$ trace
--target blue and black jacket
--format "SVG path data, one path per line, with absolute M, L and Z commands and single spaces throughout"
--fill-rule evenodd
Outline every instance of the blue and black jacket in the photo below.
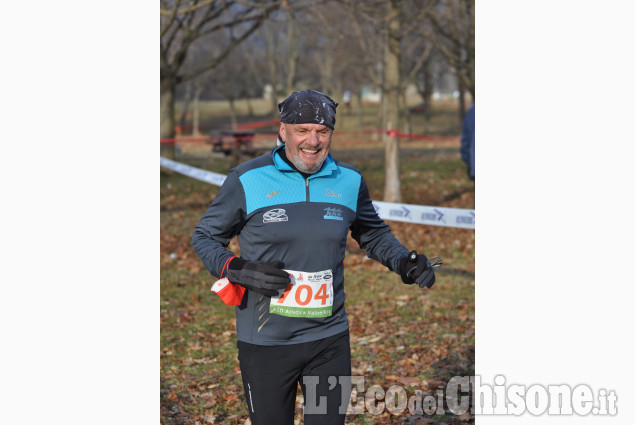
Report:
M 247 289 L 241 305 L 236 307 L 237 339 L 248 343 L 262 345 L 285 345 L 322 339 L 348 329 L 348 322 L 344 306 L 345 301 L 343 263 L 348 232 L 370 256 L 392 270 L 399 270 L 399 261 L 408 254 L 407 249 L 396 240 L 387 224 L 378 216 L 370 198 L 366 183 L 358 169 L 335 160 L 329 154 L 319 172 L 305 178 L 280 156 L 285 154 L 283 144 L 270 153 L 246 162 L 231 170 L 219 192 L 193 232 L 192 245 L 209 272 L 215 276 L 220 276 L 224 263 L 234 254 L 226 249 L 231 239 L 237 234 L 241 258 L 251 261 L 282 261 L 285 269 L 308 272 L 333 270 L 333 307 L 331 316 L 322 318 L 287 317 L 268 313 L 270 298 Z

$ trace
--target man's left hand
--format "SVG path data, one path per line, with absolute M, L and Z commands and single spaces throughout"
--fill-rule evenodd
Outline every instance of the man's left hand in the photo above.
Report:
M 435 282 L 435 276 L 434 269 L 426 256 L 422 254 L 418 254 L 413 250 L 405 257 L 400 262 L 399 272 L 403 283 L 408 284 L 417 283 L 422 288 L 424 287 L 431 288 Z

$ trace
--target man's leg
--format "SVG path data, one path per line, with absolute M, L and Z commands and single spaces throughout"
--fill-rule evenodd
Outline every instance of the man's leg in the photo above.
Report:
M 252 425 L 293 425 L 298 378 L 304 364 L 304 344 L 298 344 L 283 346 L 262 346 L 249 344 L 238 341 L 239 354 L 238 355 L 246 398 Z
M 304 425 L 343 425 L 345 421 L 345 413 L 350 397 L 350 385 L 351 365 L 350 344 L 348 331 L 328 338 L 307 343 L 306 348 L 307 364 L 302 372 L 301 385 L 305 400 Z M 344 413 L 340 413 L 340 407 L 343 403 L 342 409 Z

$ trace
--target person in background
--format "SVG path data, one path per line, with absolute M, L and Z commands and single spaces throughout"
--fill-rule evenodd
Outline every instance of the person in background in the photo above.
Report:
M 329 152 L 334 128 L 337 103 L 327 96 L 313 89 L 293 93 L 279 105 L 280 115 L 279 139 L 283 143 L 270 153 L 246 162 L 231 170 L 219 192 L 194 230 L 192 237 L 193 248 L 210 273 L 221 278 L 218 294 L 228 304 L 236 305 L 236 318 L 238 357 L 249 414 L 253 425 L 293 424 L 297 387 L 299 383 L 304 395 L 304 424 L 343 425 L 351 391 L 351 359 L 348 321 L 344 303 L 344 258 L 348 231 L 369 256 L 400 276 L 403 283 L 431 287 L 435 281 L 435 271 L 426 256 L 407 249 L 393 235 L 388 225 L 378 216 L 370 198 L 367 184 L 358 169 L 334 159 Z M 240 258 L 226 249 L 230 241 L 237 234 L 240 248 Z
M 462 159 L 465 163 L 467 167 L 467 175 L 471 180 L 475 180 L 475 106 L 472 106 L 466 113 L 463 122 L 462 128 L 461 145 L 460 150 Z
M 345 90 L 343 94 L 343 101 L 346 106 L 347 109 L 350 109 L 352 98 L 352 94 L 350 90 Z

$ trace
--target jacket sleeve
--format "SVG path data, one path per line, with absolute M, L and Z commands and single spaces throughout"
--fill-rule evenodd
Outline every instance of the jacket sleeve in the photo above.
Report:
M 244 225 L 246 205 L 245 197 L 243 188 L 236 172 L 231 170 L 217 195 L 195 228 L 191 238 L 193 248 L 207 269 L 212 275 L 220 277 L 224 263 L 234 254 L 226 248 L 233 237 L 239 234 Z
M 469 115 L 469 111 L 463 119 L 462 128 L 460 148 L 460 154 L 462 159 L 465 164 L 469 167 L 470 161 L 469 148 L 471 135 L 470 134 Z
M 460 149 L 461 158 L 470 170 L 474 170 L 474 146 L 475 108 L 473 107 L 466 112 L 462 125 L 462 129 Z
M 389 227 L 378 215 L 371 201 L 367 185 L 362 176 L 358 197 L 357 212 L 357 218 L 351 226 L 351 235 L 358 243 L 361 248 L 366 250 L 368 257 L 378 261 L 393 271 L 398 272 L 400 260 L 408 255 L 408 251 L 394 236 Z

